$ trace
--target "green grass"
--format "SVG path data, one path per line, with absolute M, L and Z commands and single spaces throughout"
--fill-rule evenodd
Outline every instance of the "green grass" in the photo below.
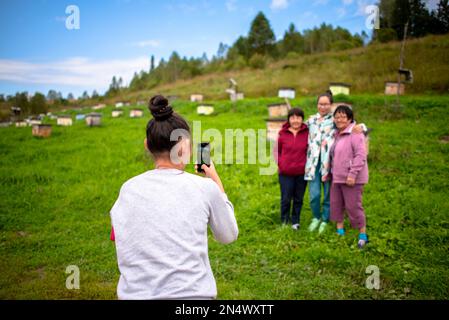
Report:
M 449 277 L 448 234 L 449 144 L 440 138 L 449 135 L 449 96 L 427 96 L 403 97 L 399 113 L 391 114 L 394 98 L 364 95 L 350 97 L 357 119 L 372 128 L 369 159 L 370 183 L 365 187 L 364 200 L 371 243 L 362 252 L 356 248 L 357 231 L 353 230 L 342 240 L 331 231 L 321 236 L 307 232 L 306 228 L 311 219 L 307 192 L 301 218 L 302 228 L 298 233 L 280 226 L 280 194 L 277 175 L 260 176 L 258 165 L 216 165 L 230 199 L 234 205 L 240 232 L 238 241 L 229 245 L 220 245 L 210 235 L 209 252 L 212 267 L 217 282 L 219 299 L 448 299 Z M 154 167 L 143 148 L 145 126 L 150 114 L 146 109 L 144 119 L 111 118 L 109 107 L 103 111 L 103 125 L 97 128 L 86 127 L 83 121 L 76 121 L 72 127 L 54 127 L 51 138 L 43 139 L 31 137 L 31 128 L 0 128 L 0 295 L 2 299 L 114 299 L 118 275 L 114 245 L 109 239 L 110 225 L 109 212 L 118 194 L 119 188 L 128 179 Z M 195 104 L 179 101 L 174 103 L 174 108 L 190 121 L 202 120 L 202 129 L 217 128 L 223 133 L 226 128 L 265 128 L 266 105 L 278 99 L 240 100 L 234 109 L 228 101 L 215 101 L 216 115 L 204 118 L 195 114 Z M 65 268 L 73 264 L 79 266 L 81 273 L 80 290 L 67 290 Z M 380 268 L 381 290 L 370 290 L 365 287 L 366 269 L 371 264 Z M 315 97 L 296 100 L 292 104 L 302 106 L 308 116 L 315 112 Z

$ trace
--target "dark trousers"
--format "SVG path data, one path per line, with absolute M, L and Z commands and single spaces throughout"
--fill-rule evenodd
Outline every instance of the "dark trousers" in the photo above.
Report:
M 304 180 L 304 175 L 292 176 L 288 176 L 279 174 L 279 179 L 281 190 L 281 223 L 288 223 L 290 219 L 290 213 L 291 203 L 293 199 L 293 208 L 291 216 L 291 224 L 300 224 L 300 216 L 303 203 L 303 199 L 307 184 L 307 181 Z

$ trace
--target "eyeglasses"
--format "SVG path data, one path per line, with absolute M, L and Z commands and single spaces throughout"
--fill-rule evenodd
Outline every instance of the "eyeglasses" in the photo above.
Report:
M 323 104 L 319 103 L 318 106 L 321 107 L 326 107 L 331 105 L 332 104 L 328 103 Z
M 334 116 L 335 121 L 336 120 L 340 120 L 341 119 L 342 120 L 347 119 L 347 116 L 345 115 L 341 115 L 343 116 Z

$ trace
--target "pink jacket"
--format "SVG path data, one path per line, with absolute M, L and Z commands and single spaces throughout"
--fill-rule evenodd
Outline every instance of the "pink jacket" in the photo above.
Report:
M 345 183 L 348 177 L 354 178 L 357 184 L 364 184 L 368 183 L 368 170 L 365 138 L 364 134 L 352 134 L 352 129 L 355 125 L 355 121 L 347 127 L 342 133 L 337 132 L 335 136 L 335 140 L 331 149 L 331 165 L 332 183 Z

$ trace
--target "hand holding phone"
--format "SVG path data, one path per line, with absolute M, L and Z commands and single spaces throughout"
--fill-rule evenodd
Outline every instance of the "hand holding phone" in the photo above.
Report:
M 200 143 L 198 146 L 198 156 L 197 158 L 199 163 L 195 164 L 195 170 L 197 173 L 201 173 L 205 174 L 208 178 L 212 179 L 218 186 L 221 191 L 224 192 L 224 188 L 213 163 L 210 158 L 210 143 Z
M 196 168 L 199 173 L 202 173 L 206 172 L 201 168 L 203 164 L 209 167 L 211 162 L 210 159 L 210 143 L 206 142 L 203 142 L 198 144 L 198 148 L 197 159 L 198 162 Z

